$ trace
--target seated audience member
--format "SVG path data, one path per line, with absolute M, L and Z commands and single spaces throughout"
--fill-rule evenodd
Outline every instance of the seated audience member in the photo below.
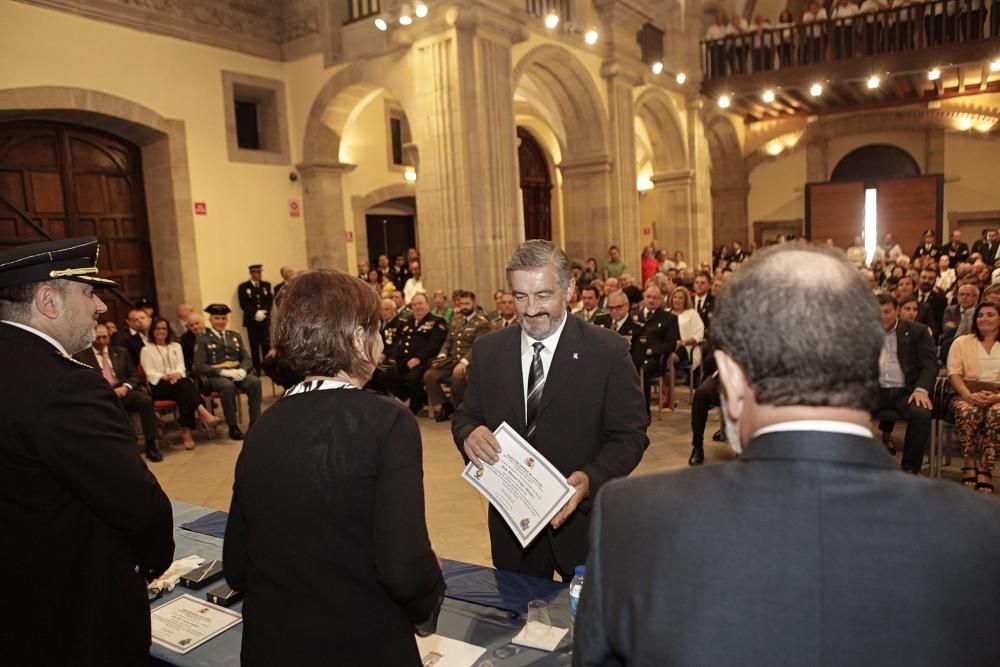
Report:
M 630 309 L 633 309 L 644 301 L 644 290 L 634 284 L 632 275 L 628 272 L 623 272 L 618 279 L 619 288 L 625 293 L 629 300 L 630 305 Z
M 567 300 L 567 309 L 570 314 L 575 315 L 584 308 L 583 307 L 580 297 L 579 289 L 574 285 Z
M 386 357 L 390 364 L 385 373 L 385 382 L 389 391 L 402 401 L 409 401 L 410 410 L 415 414 L 425 406 L 426 398 L 423 383 L 423 376 L 428 367 L 429 362 L 440 350 L 448 333 L 448 327 L 443 319 L 431 314 L 426 294 L 418 293 L 411 300 L 412 318 L 405 321 L 400 329 L 392 357 Z
M 446 323 L 450 323 L 454 310 L 448 303 L 447 296 L 443 290 L 436 290 L 433 294 L 433 306 L 430 312 L 434 315 L 445 320 Z
M 663 309 L 663 294 L 655 284 L 651 284 L 645 291 L 642 305 L 631 317 L 633 323 L 637 328 L 631 348 L 634 363 L 643 380 L 647 412 L 648 414 L 652 385 L 658 383 L 666 368 L 668 354 L 676 350 L 680 335 L 677 316 Z
M 110 341 L 111 345 L 126 349 L 134 367 L 140 364 L 139 358 L 142 347 L 148 343 L 148 331 L 151 320 L 144 310 L 138 307 L 134 307 L 129 310 L 127 317 L 128 328 L 118 331 Z
M 516 310 L 513 295 L 508 292 L 503 292 L 498 302 L 498 317 L 491 322 L 492 329 L 495 330 L 517 324 Z
M 289 266 L 282 266 L 280 269 L 280 274 L 283 281 L 274 287 L 273 293 L 275 301 L 277 301 L 281 291 L 294 276 L 295 272 L 293 268 Z M 384 273 L 380 271 L 379 273 L 384 276 Z
M 412 318 L 412 310 L 409 304 L 405 302 L 404 294 L 399 290 L 393 290 L 389 296 L 395 304 L 397 309 L 397 316 L 403 319 L 408 319 Z
M 961 230 L 956 229 L 952 231 L 950 242 L 942 250 L 943 254 L 947 254 L 950 258 L 951 264 L 957 268 L 960 263 L 967 262 L 969 255 L 969 246 L 961 240 L 962 236 Z
M 596 317 L 607 312 L 599 307 L 599 293 L 597 288 L 591 285 L 581 288 L 581 303 L 582 307 L 575 315 L 580 318 L 589 323 L 593 323 Z
M 947 254 L 942 253 L 939 257 L 937 265 L 939 274 L 935 284 L 935 289 L 940 293 L 946 295 L 951 291 L 953 286 L 957 280 L 957 275 L 955 271 L 951 266 L 951 261 Z
M 878 391 L 877 369 L 884 338 L 874 297 L 842 252 L 790 244 L 763 251 L 729 279 L 716 306 L 713 328 L 729 445 L 741 455 L 736 462 L 635 476 L 605 484 L 594 503 L 585 581 L 575 622 L 573 659 L 576 666 L 752 665 L 807 664 L 995 665 L 1000 652 L 1000 578 L 996 571 L 996 548 L 1000 541 L 1000 504 L 944 483 L 901 474 L 867 429 Z M 907 628 L 905 635 L 877 630 L 890 618 Z M 939 570 L 947 562 L 947 576 L 927 576 Z M 778 330 L 774 322 L 795 323 Z
M 990 266 L 996 261 L 998 249 L 1000 246 L 1000 240 L 998 240 L 998 233 L 996 229 L 982 229 L 982 238 L 974 243 L 971 249 L 972 254 L 978 253 L 982 261 Z
M 932 403 L 930 397 L 938 367 L 933 341 L 929 330 L 925 325 L 900 319 L 897 299 L 887 294 L 880 294 L 878 298 L 884 332 L 882 351 L 879 361 L 879 390 L 875 411 L 894 410 L 907 422 L 904 450 L 901 466 L 904 471 L 919 474 L 925 450 L 930 437 Z M 892 422 L 885 421 L 880 424 L 884 443 L 891 454 L 896 454 L 892 438 Z
M 178 305 L 176 311 L 177 317 L 176 321 L 170 324 L 173 334 L 173 339 L 179 339 L 187 330 L 187 323 L 188 319 L 194 311 L 190 305 L 182 303 Z
M 965 283 L 960 285 L 956 291 L 956 303 L 947 307 L 943 317 L 943 331 L 941 339 L 941 359 L 947 360 L 950 347 L 956 338 L 968 334 L 971 330 L 972 317 L 979 298 L 979 289 L 972 283 Z
M 193 370 L 194 354 L 197 338 L 205 333 L 204 320 L 198 313 L 192 313 L 187 320 L 187 331 L 178 339 L 183 352 L 185 367 L 189 371 Z
M 118 326 L 114 321 L 110 320 L 103 323 L 106 327 L 110 338 L 113 338 L 118 331 Z
M 992 475 L 1000 433 L 1000 348 L 997 344 L 1000 327 L 1000 306 L 986 301 L 976 307 L 970 333 L 955 339 L 948 356 L 948 370 L 949 380 L 957 395 L 952 404 L 955 420 L 954 432 L 964 458 L 962 482 L 966 485 L 986 494 L 993 494 Z
M 670 312 L 677 318 L 679 334 L 675 349 L 668 358 L 671 385 L 676 383 L 676 365 L 685 364 L 695 369 L 701 365 L 701 351 L 698 346 L 704 339 L 705 330 L 703 321 L 696 310 L 692 307 L 690 291 L 683 287 L 677 287 L 670 294 Z M 667 395 L 663 403 L 668 407 L 671 403 L 672 397 Z
M 940 253 L 940 249 L 936 243 L 936 236 L 934 230 L 925 230 L 922 236 L 923 242 L 916 247 L 911 257 L 915 262 L 918 258 L 927 257 L 932 257 L 935 261 Z
M 595 325 L 611 329 L 626 337 L 630 344 L 633 345 L 633 336 L 637 336 L 640 328 L 629 316 L 629 302 L 624 292 L 618 290 L 608 295 L 608 303 L 607 312 L 596 317 L 594 321 Z
M 166 319 L 158 318 L 153 323 L 150 343 L 141 350 L 142 367 L 155 400 L 170 400 L 177 403 L 184 447 L 189 450 L 195 447 L 192 430 L 195 426 L 195 415 L 207 426 L 213 426 L 220 421 L 203 405 L 196 385 L 187 375 L 183 351 L 179 343 L 173 341 L 173 334 Z
M 609 278 L 605 280 L 599 279 L 594 283 L 600 283 L 600 287 L 602 290 L 602 295 L 599 301 L 599 306 L 603 309 L 607 309 L 607 296 L 614 292 L 619 290 L 619 282 L 617 278 Z
M 404 297 L 407 304 L 411 303 L 414 296 L 419 293 L 425 293 L 425 289 L 422 280 L 422 273 L 421 266 L 419 261 L 414 261 L 409 263 L 409 276 L 404 284 L 403 291 Z
M 118 398 L 121 406 L 127 412 L 133 412 L 139 416 L 145 444 L 146 458 L 152 462 L 160 462 L 163 458 L 156 441 L 156 419 L 152 401 L 142 389 L 142 381 L 136 366 L 124 348 L 109 344 L 109 336 L 105 326 L 97 325 L 95 339 L 92 346 L 74 354 L 73 358 L 101 373 Z
M 865 265 L 867 257 L 867 253 L 862 240 L 862 236 L 855 236 L 851 246 L 847 248 L 846 253 L 849 261 L 859 268 Z
M 238 332 L 227 330 L 230 308 L 224 304 L 211 304 L 205 310 L 210 316 L 211 329 L 196 340 L 194 364 L 195 369 L 208 391 L 215 392 L 219 394 L 230 438 L 234 440 L 242 440 L 244 436 L 238 424 L 236 405 L 238 388 L 247 395 L 249 410 L 249 422 L 252 426 L 260 414 L 261 398 L 260 381 L 253 372 L 251 356 Z
M 911 295 L 897 300 L 899 311 L 899 318 L 911 322 L 916 322 L 918 318 L 920 310 L 919 303 L 915 296 Z
M 445 422 L 462 403 L 468 378 L 468 369 L 471 363 L 471 350 L 476 339 L 492 330 L 490 323 L 476 308 L 476 298 L 474 292 L 462 290 L 459 300 L 459 312 L 453 318 L 446 338 L 438 354 L 430 363 L 430 367 L 425 372 L 423 378 L 428 400 L 433 409 L 436 421 Z M 449 384 L 451 391 L 451 401 L 445 397 L 442 384 Z
M 934 334 L 935 338 L 939 337 L 942 331 L 943 317 L 944 311 L 947 306 L 947 299 L 940 293 L 935 290 L 938 274 L 936 268 L 932 263 L 920 271 L 920 282 L 917 297 L 920 304 L 926 306 L 920 317 L 919 321 L 929 326 Z
M 577 283 L 581 286 L 586 286 L 591 284 L 595 280 L 601 278 L 601 274 L 598 269 L 596 258 L 588 258 L 585 263 L 583 270 L 580 275 Z
M 877 245 L 876 249 L 875 256 L 881 264 L 885 265 L 891 262 L 898 262 L 899 258 L 904 255 L 901 247 L 894 239 L 892 232 L 887 232 L 884 236 L 881 244 Z
M 301 272 L 283 291 L 283 302 L 274 314 L 272 346 L 303 380 L 270 407 L 251 430 L 238 459 L 223 554 L 227 582 L 244 595 L 241 661 L 244 666 L 305 665 L 328 663 L 392 667 L 422 664 L 414 636 L 433 633 L 445 588 L 437 558 L 431 549 L 425 522 L 420 431 L 413 417 L 394 400 L 361 390 L 371 376 L 381 352 L 378 297 L 361 280 L 333 270 Z
M 887 290 L 892 292 L 897 300 L 916 295 L 916 284 L 912 277 L 908 275 L 902 275 L 897 281 L 895 290 Z M 887 288 L 890 286 L 892 277 L 891 275 L 889 280 L 887 280 Z

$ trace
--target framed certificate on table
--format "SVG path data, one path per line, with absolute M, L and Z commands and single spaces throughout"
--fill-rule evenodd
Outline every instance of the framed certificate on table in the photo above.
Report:
M 463 478 L 484 495 L 504 519 L 524 547 L 532 542 L 570 498 L 575 491 L 566 481 L 566 477 L 504 421 L 493 433 L 501 446 L 499 461 L 492 465 L 486 464 L 481 471 L 470 462 L 462 473 Z
M 151 627 L 152 641 L 170 650 L 184 654 L 242 621 L 242 615 L 238 612 L 212 604 L 185 593 L 151 610 Z

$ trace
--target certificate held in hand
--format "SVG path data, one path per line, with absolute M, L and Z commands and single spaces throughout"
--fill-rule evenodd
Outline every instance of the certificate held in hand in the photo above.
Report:
M 575 490 L 558 470 L 504 421 L 493 433 L 501 447 L 499 461 L 493 465 L 485 464 L 480 471 L 470 462 L 461 475 L 490 501 L 517 537 L 523 548 L 531 543 L 572 496 Z

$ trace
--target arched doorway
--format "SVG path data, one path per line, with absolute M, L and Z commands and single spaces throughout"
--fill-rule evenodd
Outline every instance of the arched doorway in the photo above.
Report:
M 97 236 L 100 241 L 99 265 L 103 274 L 119 282 L 120 289 L 109 292 L 107 318 L 123 324 L 131 303 L 142 296 L 157 300 L 143 185 L 141 156 L 137 146 L 114 136 L 67 124 L 35 121 L 15 121 L 0 124 L 0 250 L 46 239 L 60 239 L 81 236 Z
M 895 146 L 884 144 L 870 144 L 851 151 L 840 160 L 834 168 L 830 181 L 864 181 L 867 187 L 875 187 L 879 180 L 916 177 L 920 175 L 920 168 L 916 161 L 904 150 Z
M 552 184 L 544 151 L 542 147 L 529 132 L 521 127 L 517 127 L 518 157 L 524 221 L 526 239 L 552 239 L 552 225 L 551 198 Z

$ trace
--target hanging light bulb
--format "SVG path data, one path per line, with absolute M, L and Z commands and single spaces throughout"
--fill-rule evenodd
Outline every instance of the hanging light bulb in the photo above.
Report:
M 663 62 L 658 61 L 653 63 L 651 69 L 654 74 L 659 75 L 663 70 Z
M 769 104 L 774 102 L 776 97 L 774 91 L 770 89 L 763 91 L 762 98 L 763 102 Z
M 676 76 L 676 81 L 678 85 L 682 85 L 685 83 L 686 79 L 686 74 L 683 72 L 679 72 Z
M 939 80 L 941 75 L 940 69 L 935 67 L 928 71 L 928 80 L 933 81 Z
M 818 83 L 814 83 L 810 89 L 810 95 L 813 97 L 818 97 L 822 95 L 823 91 L 823 86 Z
M 379 17 L 380 18 L 376 18 L 374 22 L 377 29 L 384 32 L 388 30 L 388 25 L 383 18 Z
M 875 89 L 879 88 L 881 81 L 878 76 L 872 75 L 867 81 L 867 88 L 871 90 L 875 90 Z
M 724 109 L 729 108 L 731 103 L 731 99 L 729 95 L 721 95 L 718 100 L 718 106 Z
M 554 13 L 550 13 L 545 17 L 544 22 L 545 27 L 549 29 L 555 29 L 558 25 L 560 20 L 558 15 Z
M 584 39 L 588 45 L 592 45 L 596 44 L 599 38 L 599 35 L 597 31 L 593 29 L 589 29 L 585 34 Z
M 428 8 L 426 4 L 422 3 L 418 3 L 415 7 L 414 12 L 417 18 L 423 18 L 427 16 L 428 12 Z

